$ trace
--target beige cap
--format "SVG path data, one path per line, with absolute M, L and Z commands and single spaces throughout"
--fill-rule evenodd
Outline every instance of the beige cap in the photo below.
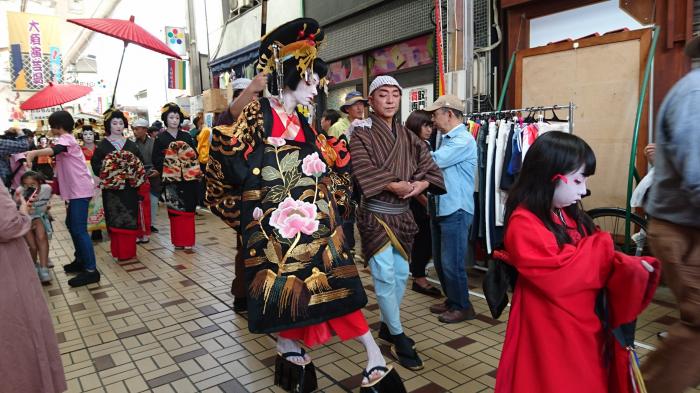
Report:
M 438 109 L 443 108 L 448 108 L 457 110 L 463 113 L 465 109 L 464 104 L 462 100 L 456 96 L 452 95 L 442 95 L 435 101 L 429 106 L 424 111 L 432 112 Z

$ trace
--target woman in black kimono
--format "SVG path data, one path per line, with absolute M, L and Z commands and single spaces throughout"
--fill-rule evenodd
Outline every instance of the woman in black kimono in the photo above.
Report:
M 214 129 L 207 171 L 207 203 L 215 213 L 242 235 L 250 331 L 256 333 L 278 333 L 275 384 L 294 392 L 310 392 L 316 388 L 315 372 L 310 358 L 301 347 L 321 345 L 328 341 L 334 331 L 341 340 L 358 339 L 366 349 L 368 358 L 362 381 L 362 392 L 406 392 L 397 371 L 386 364 L 361 311 L 367 300 L 357 269 L 344 240 L 343 221 L 352 213 L 350 163 L 346 140 L 329 137 L 325 132 L 313 130 L 299 108 L 312 106 L 319 86 L 323 86 L 328 69 L 325 63 L 317 57 L 317 46 L 325 37 L 315 19 L 301 18 L 282 25 L 262 39 L 258 71 L 270 75 L 269 91 L 277 97 L 262 98 L 247 105 L 233 126 L 219 126 Z
M 145 181 L 145 172 L 142 161 L 141 155 L 136 144 L 123 136 L 123 131 L 128 125 L 128 121 L 123 113 L 117 110 L 108 110 L 105 115 L 104 125 L 106 137 L 96 147 L 90 162 L 94 173 L 99 176 L 102 190 L 103 205 L 107 228 L 110 238 L 110 248 L 113 257 L 119 261 L 128 260 L 136 257 L 137 220 L 139 208 L 137 188 Z
M 198 180 L 202 175 L 198 162 L 194 142 L 189 133 L 179 130 L 185 117 L 178 105 L 171 103 L 166 103 L 161 110 L 161 118 L 166 126 L 165 131 L 161 132 L 154 142 L 152 157 L 154 169 L 160 173 L 162 181 L 162 191 L 165 196 L 171 228 L 171 240 L 176 249 L 192 249 L 195 243 L 195 213 L 198 195 Z

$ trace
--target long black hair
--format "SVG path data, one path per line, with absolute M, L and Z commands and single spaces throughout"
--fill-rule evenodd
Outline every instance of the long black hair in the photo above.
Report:
M 556 224 L 552 217 L 552 200 L 557 181 L 555 176 L 559 174 L 564 175 L 574 172 L 583 167 L 583 175 L 587 177 L 594 174 L 596 166 L 595 155 L 590 146 L 581 138 L 564 132 L 551 131 L 537 138 L 527 152 L 520 173 L 509 193 L 506 205 L 506 226 L 512 214 L 517 207 L 522 205 L 536 215 L 544 224 L 549 231 L 553 233 L 560 247 L 573 241 L 562 224 Z M 576 223 L 576 229 L 583 236 L 591 234 L 595 228 L 591 218 L 583 210 L 578 202 L 563 209 Z

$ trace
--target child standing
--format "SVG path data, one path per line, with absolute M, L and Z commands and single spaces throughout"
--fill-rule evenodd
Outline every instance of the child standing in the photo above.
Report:
M 581 207 L 580 200 L 587 193 L 586 180 L 595 172 L 596 158 L 590 146 L 578 136 L 552 130 L 537 138 L 528 151 L 517 179 L 510 191 L 506 205 L 505 260 L 517 270 L 518 275 L 514 290 L 504 344 L 496 378 L 495 393 L 528 392 L 546 393 L 575 392 L 600 393 L 633 391 L 628 371 L 630 355 L 613 337 L 612 329 L 633 322 L 651 300 L 659 280 L 659 262 L 652 258 L 631 257 L 616 251 L 610 234 L 597 229 Z M 603 322 L 595 313 L 602 292 L 608 313 Z
M 95 255 L 91 239 L 87 231 L 87 222 L 88 206 L 94 191 L 94 186 L 92 177 L 85 163 L 85 159 L 80 147 L 71 133 L 74 127 L 73 117 L 66 111 L 57 111 L 50 115 L 48 119 L 52 134 L 58 138 L 53 147 L 27 152 L 27 162 L 31 163 L 35 157 L 55 156 L 55 174 L 58 180 L 61 198 L 68 202 L 66 224 L 69 230 L 75 250 L 75 260 L 63 268 L 66 273 L 79 273 L 67 283 L 73 287 L 82 286 L 100 281 L 100 274 L 97 270 Z
M 53 231 L 48 214 L 48 204 L 52 194 L 52 189 L 47 183 L 46 185 L 43 177 L 40 173 L 32 171 L 27 171 L 21 177 L 21 185 L 16 192 L 16 197 L 18 201 L 21 194 L 27 201 L 31 201 L 31 207 L 29 212 L 32 219 L 30 231 L 25 236 L 33 262 L 37 265 L 37 253 L 39 264 L 37 267 L 37 273 L 42 284 L 49 284 L 51 280 L 48 257 L 49 253 L 49 239 Z

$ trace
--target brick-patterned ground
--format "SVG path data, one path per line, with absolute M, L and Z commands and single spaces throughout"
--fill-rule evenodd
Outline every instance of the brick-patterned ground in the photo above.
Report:
M 61 267 L 72 260 L 72 247 L 67 230 L 63 224 L 64 212 L 60 202 L 54 200 L 55 231 L 51 245 L 51 257 L 55 264 L 53 284 L 45 288 L 45 295 L 53 316 L 70 392 L 283 392 L 273 385 L 275 345 L 272 336 L 249 334 L 246 319 L 231 311 L 232 298 L 229 292 L 233 271 L 234 237 L 231 230 L 207 211 L 197 217 L 197 244 L 193 251 L 175 251 L 170 243 L 168 223 L 162 207 L 156 225 L 161 231 L 153 236 L 150 243 L 138 247 L 138 261 L 115 263 L 109 254 L 107 242 L 95 245 L 102 280 L 99 284 L 76 289 L 70 288 Z M 406 332 L 415 340 L 426 365 L 424 370 L 413 372 L 396 365 L 410 392 L 492 392 L 508 313 L 497 320 L 490 318 L 485 301 L 479 296 L 479 272 L 471 272 L 472 300 L 479 315 L 476 320 L 452 325 L 441 324 L 428 310 L 434 299 L 408 290 L 401 310 Z M 362 346 L 355 341 L 343 343 L 335 339 L 329 345 L 313 350 L 311 354 L 317 367 L 320 392 L 358 392 L 361 371 L 366 361 Z M 678 318 L 671 297 L 662 289 L 640 320 L 637 338 L 645 346 L 657 346 L 657 334 Z M 379 312 L 369 272 L 361 267 L 361 275 L 370 300 L 363 312 L 374 328 L 378 323 Z M 388 361 L 393 362 L 387 348 L 383 348 Z

